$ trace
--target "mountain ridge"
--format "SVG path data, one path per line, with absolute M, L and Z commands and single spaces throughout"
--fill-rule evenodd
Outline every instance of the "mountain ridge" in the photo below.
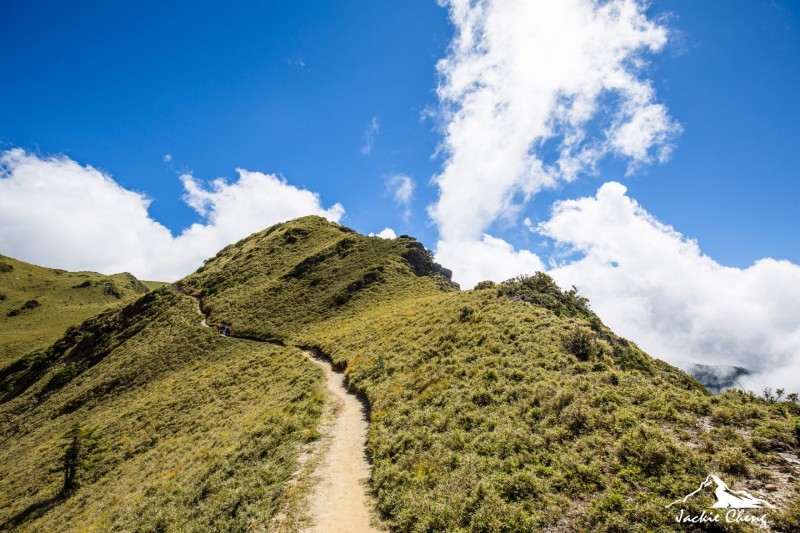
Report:
M 90 319 L 65 338 L 27 388 L 0 404 L 0 495 L 0 524 L 55 493 L 59 476 L 37 474 L 60 455 L 60 435 L 74 422 L 97 428 L 96 435 L 114 450 L 86 477 L 82 488 L 47 511 L 20 521 L 21 530 L 43 529 L 65 516 L 72 528 L 109 527 L 126 530 L 220 528 L 245 531 L 249 524 L 265 524 L 278 512 L 303 443 L 314 442 L 322 404 L 322 376 L 297 347 L 313 347 L 344 371 L 349 387 L 364 397 L 371 407 L 366 449 L 371 462 L 370 488 L 382 517 L 392 530 L 627 530 L 630 526 L 679 531 L 663 507 L 694 488 L 709 471 L 718 471 L 752 493 L 764 495 L 769 483 L 783 487 L 772 519 L 776 528 L 790 529 L 800 522 L 796 485 L 787 480 L 786 463 L 775 454 L 798 449 L 793 424 L 800 411 L 795 404 L 771 403 L 735 390 L 714 397 L 688 374 L 650 356 L 608 329 L 575 291 L 563 291 L 544 273 L 460 292 L 415 239 L 366 237 L 313 216 L 270 227 L 225 248 L 178 284 L 188 295 L 164 287 L 127 306 Z M 195 297 L 211 322 L 232 323 L 234 334 L 283 344 L 232 343 L 198 323 Z
M 57 340 L 67 328 L 88 318 L 111 306 L 130 301 L 149 291 L 146 286 L 130 273 L 107 275 L 87 271 L 71 272 L 60 269 L 42 267 L 0 255 L 0 368 L 12 363 L 27 351 L 45 348 Z

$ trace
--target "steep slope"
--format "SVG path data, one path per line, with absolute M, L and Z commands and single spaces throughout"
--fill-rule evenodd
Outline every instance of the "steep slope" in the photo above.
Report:
M 798 524 L 797 494 L 797 470 L 788 467 L 775 452 L 798 447 L 792 424 L 800 412 L 797 405 L 773 405 L 737 391 L 713 397 L 686 374 L 649 357 L 590 318 L 560 316 L 544 307 L 507 297 L 496 286 L 481 290 L 404 302 L 389 312 L 371 314 L 354 323 L 330 322 L 304 332 L 298 342 L 316 345 L 346 369 L 349 382 L 367 397 L 373 409 L 368 444 L 373 464 L 372 478 L 379 505 L 397 530 L 534 531 L 550 529 L 574 531 L 603 530 L 683 530 L 664 509 L 672 495 L 684 495 L 710 472 L 718 473 L 731 483 L 776 502 L 779 493 L 767 492 L 766 485 L 782 486 L 781 512 L 773 512 L 775 521 Z
M 220 337 L 212 328 L 201 327 L 194 299 L 164 287 L 120 309 L 109 310 L 81 324 L 44 352 L 45 363 L 11 378 L 27 384 L 0 405 L 0 530 L 41 531 L 119 530 L 124 531 L 249 531 L 254 524 L 267 525 L 282 501 L 285 485 L 295 468 L 300 444 L 317 438 L 316 430 L 323 398 L 321 373 L 299 350 Z M 77 489 L 64 491 L 65 467 L 74 436 L 78 434 Z
M 455 291 L 429 259 L 424 268 L 415 269 L 404 253 L 418 245 L 405 237 L 390 241 L 360 237 L 319 219 L 302 219 L 273 228 L 227 249 L 186 281 L 216 319 L 233 321 L 248 335 L 316 348 L 345 370 L 349 384 L 366 397 L 372 409 L 368 446 L 373 464 L 372 483 L 382 514 L 397 531 L 484 530 L 488 531 L 579 530 L 683 529 L 663 507 L 691 489 L 710 472 L 721 473 L 730 482 L 782 504 L 772 515 L 774 525 L 800 525 L 796 474 L 775 452 L 798 448 L 795 425 L 800 409 L 795 403 L 773 404 L 737 391 L 713 397 L 690 375 L 650 357 L 606 328 L 574 291 L 562 292 L 545 274 L 499 284 L 485 283 L 476 291 Z M 382 274 L 369 284 L 373 271 Z M 768 494 L 766 486 L 780 487 Z
M 0 255 L 0 368 L 8 365 L 29 351 L 45 348 L 59 338 L 69 326 L 79 323 L 111 306 L 130 301 L 147 292 L 148 288 L 131 275 L 126 273 L 107 276 L 91 272 L 69 272 L 57 269 L 44 268 L 5 257 Z
M 393 240 L 364 237 L 343 226 L 331 223 L 320 217 L 309 216 L 288 223 L 276 225 L 222 250 L 195 273 L 179 283 L 186 291 L 202 299 L 204 312 L 208 313 L 211 321 L 231 321 L 239 335 L 267 339 L 287 339 L 300 328 L 333 317 L 351 317 L 364 309 L 390 305 L 392 301 L 457 290 L 458 286 L 449 280 L 450 272 L 434 262 L 429 252 L 413 238 L 403 237 Z
M 275 226 L 228 247 L 172 289 L 160 289 L 121 309 L 108 311 L 73 330 L 18 371 L 0 376 L 9 389 L 0 408 L 0 523 L 30 530 L 64 529 L 181 530 L 256 530 L 276 513 L 303 443 L 315 439 L 322 405 L 322 376 L 297 347 L 313 350 L 330 358 L 371 407 L 367 447 L 372 464 L 371 487 L 385 522 L 396 531 L 685 531 L 666 505 L 685 496 L 712 472 L 737 489 L 774 503 L 768 522 L 775 531 L 800 528 L 796 467 L 778 456 L 777 452 L 797 453 L 797 404 L 768 402 L 738 391 L 712 396 L 691 376 L 651 357 L 607 329 L 575 291 L 562 291 L 543 273 L 501 284 L 484 283 L 472 291 L 458 291 L 443 268 L 413 238 L 368 238 L 314 216 Z M 57 493 L 64 473 L 50 467 L 70 448 L 62 438 L 76 421 L 107 450 L 86 464 L 82 486 L 70 495 Z M 232 322 L 234 335 L 275 343 L 270 345 L 223 338 L 199 326 L 193 298 L 212 322 Z M 742 530 L 743 524 L 715 524 L 716 530 Z M 688 502 L 686 511 L 699 512 L 698 505 Z

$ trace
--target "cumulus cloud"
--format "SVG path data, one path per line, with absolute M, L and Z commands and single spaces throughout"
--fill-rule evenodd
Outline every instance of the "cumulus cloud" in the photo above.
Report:
M 413 198 L 413 194 L 415 186 L 413 179 L 404 174 L 396 174 L 387 179 L 387 189 L 392 195 L 396 204 L 404 209 L 403 214 L 405 220 L 409 218 L 411 214 L 410 204 Z
M 383 229 L 383 230 L 376 234 L 371 232 L 368 236 L 372 237 L 376 236 L 385 239 L 395 239 L 397 236 L 395 232 L 392 228 L 386 228 Z
M 432 179 L 440 194 L 428 212 L 439 230 L 436 259 L 453 270 L 455 280 L 468 288 L 481 279 L 500 280 L 545 269 L 538 257 L 489 234 L 498 222 L 514 225 L 523 216 L 526 203 L 539 191 L 595 173 L 599 162 L 610 155 L 627 161 L 630 175 L 642 166 L 666 160 L 681 129 L 658 100 L 647 72 L 647 59 L 665 46 L 669 32 L 661 23 L 647 19 L 645 1 L 636 0 L 443 0 L 456 31 L 447 56 L 437 66 L 441 78 L 437 89 L 444 135 L 439 150 L 444 160 L 441 171 Z M 637 342 L 652 355 L 682 366 L 694 363 L 743 366 L 757 373 L 740 384 L 756 389 L 761 384 L 800 390 L 800 331 L 795 322 L 800 313 L 800 265 L 765 258 L 744 269 L 725 267 L 702 253 L 698 244 L 650 216 L 618 183 L 606 183 L 594 197 L 557 202 L 550 219 L 538 225 L 524 217 L 523 225 L 554 240 L 556 255 L 549 271 L 563 286 L 579 285 L 600 315 L 613 329 Z
M 375 139 L 380 132 L 380 125 L 377 116 L 373 116 L 363 135 L 363 140 L 361 150 L 361 154 L 368 155 L 371 153 Z
M 762 385 L 781 386 L 800 392 L 800 332 L 796 317 L 800 315 L 800 266 L 784 261 L 763 259 L 744 269 L 723 266 L 703 254 L 697 243 L 658 221 L 627 195 L 624 185 L 612 182 L 602 186 L 594 197 L 558 202 L 553 209 L 552 217 L 534 229 L 555 240 L 564 253 L 577 253 L 582 256 L 554 266 L 550 272 L 562 286 L 577 285 L 604 321 L 617 332 L 634 340 L 649 353 L 679 366 L 695 363 L 742 366 L 757 373 L 741 382 L 743 386 L 756 390 Z
M 40 158 L 18 148 L 0 154 L 0 249 L 4 254 L 35 263 L 74 270 L 92 270 L 108 273 L 129 271 L 144 279 L 174 280 L 192 271 L 223 246 L 275 223 L 314 213 L 337 222 L 345 213 L 339 203 L 325 209 L 315 193 L 292 186 L 277 176 L 238 169 L 238 179 L 230 183 L 222 179 L 214 180 L 208 189 L 189 174 L 181 176 L 185 190 L 184 200 L 203 217 L 203 222 L 194 223 L 175 238 L 167 228 L 150 218 L 147 210 L 151 200 L 142 194 L 124 189 L 108 175 L 90 166 L 83 166 L 64 156 Z
M 162 158 L 163 162 L 168 163 L 172 161 L 172 155 L 170 154 L 165 154 Z
M 599 159 L 611 154 L 630 159 L 631 168 L 668 157 L 671 139 L 681 130 L 657 101 L 650 81 L 646 77 L 647 55 L 660 51 L 667 41 L 667 29 L 646 17 L 643 2 L 636 0 L 611 0 L 603 3 L 590 0 L 446 0 L 456 32 L 447 57 L 438 63 L 440 82 L 437 90 L 444 124 L 444 136 L 440 151 L 446 158 L 441 172 L 432 179 L 439 189 L 439 199 L 428 211 L 437 225 L 442 243 L 479 242 L 497 219 L 514 219 L 528 199 L 540 190 L 594 171 Z M 453 264 L 455 278 L 461 279 L 462 271 L 473 267 Z
M 543 271 L 544 267 L 540 259 L 530 251 L 524 250 L 515 250 L 512 245 L 503 240 L 485 234 L 480 241 L 439 241 L 436 257 L 437 261 L 449 268 L 458 269 L 459 275 L 456 281 L 464 288 L 472 288 L 477 282 L 485 280 L 502 281 L 523 274 L 531 274 L 537 271 Z

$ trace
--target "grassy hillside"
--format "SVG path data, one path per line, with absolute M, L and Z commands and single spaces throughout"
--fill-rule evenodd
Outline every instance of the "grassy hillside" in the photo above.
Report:
M 67 272 L 62 270 L 43 268 L 6 257 L 0 255 L 0 369 L 31 350 L 45 348 L 59 338 L 69 326 L 79 323 L 111 306 L 130 301 L 149 290 L 133 276 L 126 273 L 107 276 L 91 272 Z
M 222 250 L 195 273 L 179 283 L 188 291 L 202 299 L 204 312 L 208 313 L 212 322 L 221 321 L 232 322 L 236 334 L 264 339 L 285 339 L 303 327 L 333 317 L 346 318 L 353 317 L 364 309 L 389 305 L 392 301 L 430 294 L 457 291 L 458 286 L 449 281 L 450 272 L 434 263 L 429 252 L 411 237 L 391 240 L 362 236 L 345 227 L 330 223 L 320 217 L 306 217 L 288 224 L 278 224 Z
M 192 297 L 162 288 L 121 309 L 107 311 L 0 374 L 0 522 L 27 530 L 69 529 L 166 530 L 245 530 L 262 528 L 278 508 L 301 444 L 315 438 L 322 403 L 320 372 L 301 356 L 296 346 L 315 348 L 346 372 L 349 385 L 365 397 L 371 407 L 368 449 L 372 461 L 371 486 L 386 522 L 397 531 L 686 531 L 664 506 L 691 491 L 711 472 L 721 475 L 731 486 L 765 498 L 779 507 L 768 514 L 774 530 L 800 529 L 798 469 L 777 456 L 777 452 L 798 453 L 800 407 L 732 391 L 714 397 L 689 375 L 649 356 L 608 329 L 575 291 L 563 292 L 544 274 L 461 292 L 419 243 L 407 237 L 390 240 L 365 237 L 314 216 L 270 228 L 226 248 L 177 285 L 198 299 L 210 322 L 231 322 L 235 335 L 286 345 L 268 345 L 222 338 L 200 325 Z M 94 457 L 86 460 L 80 489 L 59 495 L 64 469 L 55 466 L 68 448 L 70 432 L 84 436 Z M 705 530 L 748 530 L 743 524 L 713 524 Z M 686 507 L 699 512 L 699 500 Z
M 695 489 L 708 472 L 717 472 L 733 485 L 783 505 L 780 512 L 771 513 L 775 522 L 799 526 L 797 473 L 774 453 L 797 449 L 796 420 L 800 410 L 796 404 L 770 404 L 752 396 L 733 392 L 713 397 L 681 371 L 646 356 L 632 344 L 608 331 L 591 315 L 556 313 L 545 307 L 508 297 L 495 286 L 483 290 L 437 296 L 406 302 L 390 310 L 366 314 L 357 324 L 333 321 L 297 335 L 297 342 L 316 345 L 346 369 L 350 384 L 368 398 L 372 409 L 368 446 L 373 463 L 372 479 L 380 507 L 398 531 L 590 531 L 684 531 L 663 507 Z M 765 490 L 775 483 L 783 492 Z
M 172 283 L 166 282 L 142 280 L 141 279 L 141 283 L 150 290 L 155 290 L 162 287 L 167 286 L 168 286 Z
M 109 310 L 79 326 L 45 352 L 46 369 L 38 372 L 33 383 L 0 406 L 0 529 L 13 528 L 23 531 L 247 531 L 258 525 L 265 527 L 278 508 L 286 482 L 295 468 L 299 444 L 315 439 L 322 404 L 321 373 L 298 350 L 220 337 L 214 330 L 201 327 L 193 299 L 162 288 L 121 309 Z M 64 458 L 74 426 L 78 423 L 87 455 L 78 469 L 78 489 L 64 493 Z M 12 378 L 24 382 L 27 369 Z
M 185 281 L 216 320 L 231 320 L 246 335 L 316 348 L 346 371 L 350 384 L 366 397 L 372 409 L 368 446 L 373 463 L 372 482 L 381 512 L 398 531 L 646 530 L 684 530 L 663 507 L 694 489 L 709 472 L 718 472 L 733 484 L 781 504 L 780 510 L 771 513 L 774 524 L 800 528 L 797 475 L 775 452 L 797 450 L 799 407 L 789 403 L 774 404 L 736 391 L 713 397 L 693 377 L 645 354 L 634 345 L 609 331 L 574 291 L 563 292 L 544 274 L 465 292 L 456 291 L 429 261 L 417 271 L 404 254 L 418 245 L 406 237 L 390 241 L 356 235 L 319 219 L 306 219 L 275 227 L 226 249 Z

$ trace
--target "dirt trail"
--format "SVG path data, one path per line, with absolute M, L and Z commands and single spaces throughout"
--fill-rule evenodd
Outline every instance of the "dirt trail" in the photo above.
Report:
M 358 399 L 346 391 L 343 375 L 333 371 L 330 364 L 317 358 L 309 352 L 304 352 L 312 362 L 324 371 L 326 387 L 333 402 L 337 404 L 335 409 L 336 415 L 324 437 L 331 442 L 314 474 L 315 487 L 310 497 L 310 510 L 314 526 L 303 531 L 333 533 L 374 532 L 380 531 L 370 525 L 370 509 L 365 485 L 369 475 L 369 465 L 365 456 L 365 445 L 368 425 L 364 408 Z
M 212 327 L 207 323 L 207 319 L 204 313 L 203 313 L 199 299 L 195 299 L 196 303 L 196 310 L 198 314 L 201 318 L 201 322 L 200 323 L 202 327 L 208 328 Z
M 370 468 L 365 455 L 365 448 L 368 426 L 364 405 L 353 395 L 347 392 L 343 375 L 334 371 L 330 363 L 314 356 L 310 351 L 303 351 L 309 360 L 322 369 L 329 398 L 333 404 L 332 409 L 326 410 L 334 416 L 322 429 L 324 445 L 321 449 L 322 455 L 312 475 L 314 486 L 308 502 L 311 520 L 314 525 L 302 530 L 311 533 L 381 533 L 371 523 L 371 513 L 366 488 Z M 201 319 L 201 326 L 210 328 L 198 297 L 193 297 L 197 305 L 196 310 Z M 179 293 L 186 294 L 178 288 Z

